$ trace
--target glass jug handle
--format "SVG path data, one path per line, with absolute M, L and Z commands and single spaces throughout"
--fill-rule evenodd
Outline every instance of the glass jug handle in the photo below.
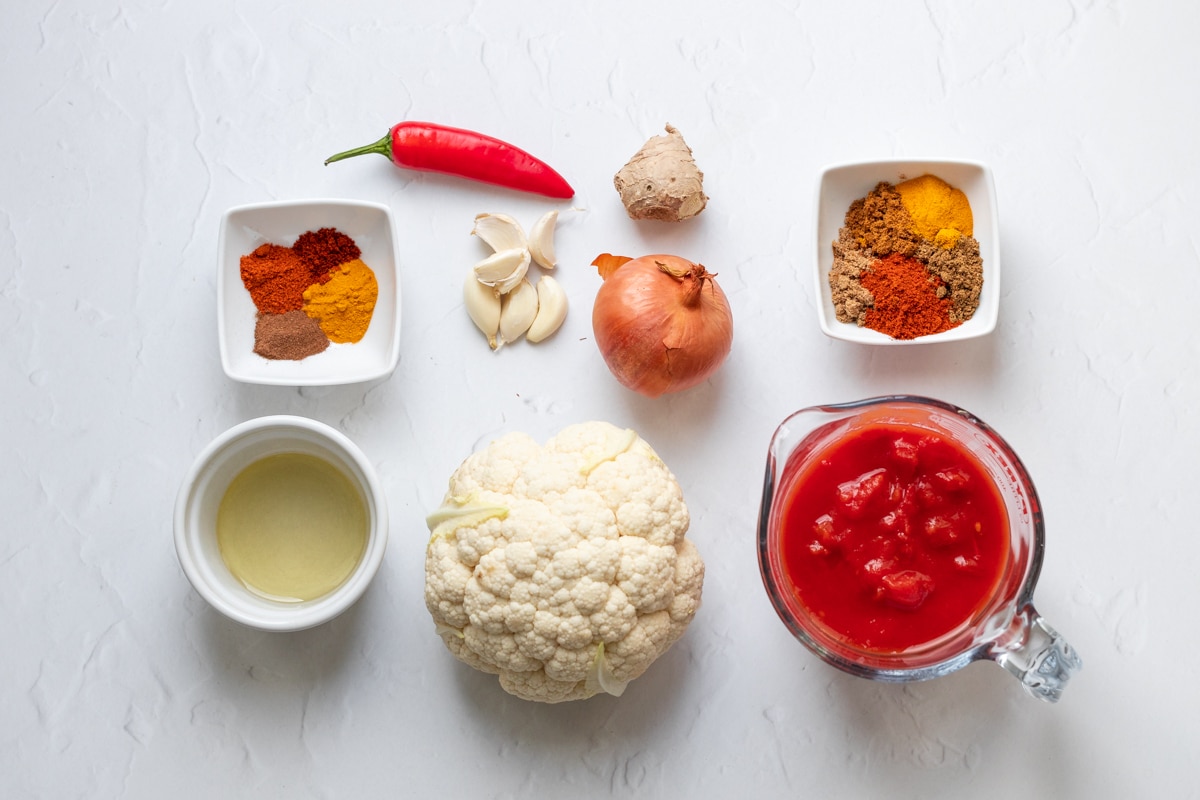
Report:
M 1082 668 L 1082 660 L 1066 640 L 1046 622 L 1030 603 L 1017 611 L 1008 631 L 990 647 L 986 655 L 1020 680 L 1025 690 L 1034 697 L 1053 703 L 1058 701 L 1071 676 Z

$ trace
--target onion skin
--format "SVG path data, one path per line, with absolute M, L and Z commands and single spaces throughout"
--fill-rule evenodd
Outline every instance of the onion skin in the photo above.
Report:
M 598 346 L 610 371 L 623 386 L 651 398 L 693 387 L 706 380 L 726 359 L 732 346 L 732 317 L 726 295 L 704 267 L 674 255 L 654 254 L 627 261 L 607 277 L 597 293 L 593 313 L 593 331 Z

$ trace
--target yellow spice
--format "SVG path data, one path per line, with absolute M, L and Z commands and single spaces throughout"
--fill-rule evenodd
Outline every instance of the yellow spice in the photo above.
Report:
M 316 320 L 330 341 L 337 343 L 354 343 L 362 339 L 370 324 L 378 296 L 378 284 L 373 271 L 359 258 L 341 265 L 333 270 L 333 276 L 327 283 L 310 286 L 304 293 L 304 313 Z
M 934 175 L 928 174 L 897 184 L 895 188 L 901 196 L 902 203 L 913 221 L 913 229 L 917 234 L 943 248 L 951 248 L 961 235 L 973 236 L 973 217 L 969 202 L 965 194 Z

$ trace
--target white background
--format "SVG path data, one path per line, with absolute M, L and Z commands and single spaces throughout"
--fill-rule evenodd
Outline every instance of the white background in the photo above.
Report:
M 37 2 L 9 2 L 0 32 L 0 387 L 3 531 L 0 553 L 0 796 L 17 797 L 467 797 L 1197 796 L 1197 453 L 1200 131 L 1196 110 L 1198 6 L 1158 2 L 458 2 Z M 1047 514 L 1047 554 L 1036 603 L 1086 662 L 1056 707 L 1030 699 L 1003 670 L 981 663 L 929 684 L 879 685 L 840 674 L 810 656 L 774 616 L 757 573 L 754 531 L 766 445 L 777 422 L 802 406 L 902 392 L 932 395 L 977 413 L 1013 444 L 1035 479 Z M 515 700 L 446 653 L 422 605 L 424 515 L 439 503 L 449 472 L 480 444 L 513 429 L 544 439 L 567 424 L 591 418 L 637 428 L 679 477 L 708 570 L 703 607 L 686 636 L 622 697 L 549 707 Z M 358 443 L 380 470 L 392 513 L 391 543 L 381 573 L 361 602 L 338 621 L 301 634 L 271 635 L 240 627 L 211 611 L 183 578 L 170 538 L 174 495 L 195 454 L 233 423 L 279 412 L 330 422 Z M 876 349 L 827 340 L 816 325 L 811 261 L 815 179 L 824 164 L 882 157 L 968 158 L 988 162 L 997 178 L 1003 271 L 1000 323 L 992 336 L 962 344 Z M 220 214 L 234 204 L 325 195 L 386 202 L 398 218 L 403 292 L 402 358 L 392 377 L 371 384 L 304 390 L 234 384 L 220 371 L 215 322 L 216 241 Z M 591 337 L 592 257 L 601 253 L 677 252 L 718 271 L 736 317 L 733 355 L 709 384 L 654 402 L 625 391 L 607 373 Z M 460 306 L 464 271 L 484 254 L 469 230 L 477 212 L 510 212 L 528 225 L 548 208 L 561 208 L 559 277 L 573 304 L 565 326 L 551 341 L 490 352 Z M 519 144 L 557 167 L 578 190 L 570 204 L 435 176 L 400 172 L 376 155 L 324 168 L 326 155 L 372 141 L 406 117 L 478 129 Z M 709 208 L 677 227 L 628 221 L 610 176 L 667 121 L 682 130 L 706 174 Z

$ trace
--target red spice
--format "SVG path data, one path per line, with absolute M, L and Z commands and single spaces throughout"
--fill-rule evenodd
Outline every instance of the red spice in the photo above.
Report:
M 241 277 L 259 312 L 278 314 L 301 309 L 304 303 L 303 291 L 317 281 L 309 267 L 290 248 L 273 244 L 263 244 L 248 255 L 241 257 L 240 266 Z
M 864 325 L 896 339 L 910 339 L 943 332 L 962 323 L 950 319 L 951 301 L 948 296 L 938 297 L 938 290 L 944 285 L 940 278 L 930 272 L 925 264 L 914 258 L 894 253 L 876 261 L 861 274 L 861 284 L 874 296 L 874 306 L 865 312 Z
M 298 238 L 292 247 L 266 243 L 240 259 L 240 272 L 242 280 L 258 310 L 264 314 L 281 314 L 302 309 L 304 305 L 303 291 L 315 284 L 323 284 L 329 281 L 335 268 L 360 257 L 361 251 L 352 238 L 334 228 L 322 228 L 316 231 L 307 231 Z
M 361 257 L 361 251 L 352 238 L 331 226 L 314 231 L 307 231 L 296 240 L 292 248 L 300 259 L 307 265 L 315 279 L 314 282 L 325 283 L 330 279 L 332 269 Z

